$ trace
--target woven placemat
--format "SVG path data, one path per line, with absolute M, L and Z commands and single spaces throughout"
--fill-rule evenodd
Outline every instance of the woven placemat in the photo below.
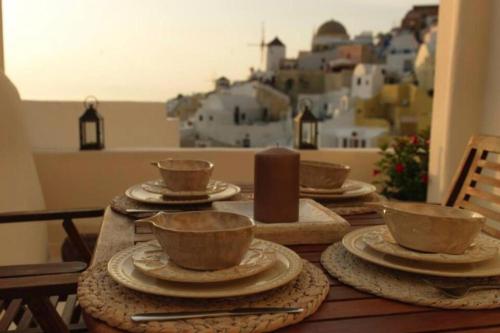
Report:
M 330 274 L 342 282 L 362 291 L 370 293 L 378 296 L 418 305 L 449 309 L 491 309 L 500 307 L 500 293 L 499 289 L 491 290 L 475 291 L 460 299 L 451 298 L 447 297 L 423 280 L 428 280 L 437 285 L 452 286 L 457 286 L 475 284 L 484 284 L 490 282 L 499 282 L 494 278 L 448 278 L 434 277 L 408 273 L 382 267 L 365 261 L 351 254 L 339 243 L 335 243 L 323 252 L 321 258 L 321 263 Z
M 79 303 L 86 313 L 93 317 L 105 322 L 110 326 L 130 332 L 161 332 L 165 333 L 176 332 L 188 333 L 201 332 L 267 332 L 302 321 L 306 317 L 314 313 L 326 297 L 329 290 L 329 281 L 322 271 L 309 262 L 304 262 L 304 268 L 301 274 L 292 282 L 282 287 L 266 292 L 250 296 L 219 299 L 187 299 L 155 296 L 134 291 L 121 286 L 112 280 L 107 273 L 106 264 L 102 263 L 97 265 L 83 273 L 79 281 L 78 292 Z M 138 324 L 131 321 L 130 316 L 136 313 L 194 311 L 216 309 L 229 309 L 245 307 L 266 307 L 303 307 L 304 311 L 298 314 L 273 314 L 197 319 L 159 322 L 151 322 Z

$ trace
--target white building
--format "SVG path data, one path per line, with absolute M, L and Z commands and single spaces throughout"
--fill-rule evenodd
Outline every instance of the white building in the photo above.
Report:
M 402 31 L 403 32 L 398 32 L 393 36 L 387 49 L 386 50 L 386 70 L 388 75 L 395 78 L 400 79 L 410 74 L 414 68 L 414 63 L 419 44 L 412 32 Z
M 435 60 L 436 43 L 437 35 L 437 26 L 433 26 L 427 33 L 424 37 L 424 41 L 421 45 L 418 51 L 415 61 L 415 72 L 419 86 L 432 95 L 434 88 Z
M 321 70 L 325 68 L 329 62 L 338 58 L 338 51 L 334 49 L 328 49 L 328 50 L 312 52 L 310 51 L 300 51 L 297 60 L 298 70 Z
M 269 92 L 272 88 L 256 81 L 245 81 L 247 82 L 236 83 L 226 89 L 213 92 L 201 101 L 201 105 L 189 119 L 181 135 L 192 136 L 196 144 L 207 146 L 213 145 L 222 146 L 243 146 L 260 147 L 268 145 L 270 142 L 277 143 L 284 146 L 291 145 L 292 135 L 292 129 L 290 116 L 278 121 L 269 121 L 270 111 L 258 100 L 257 91 L 262 88 Z M 284 95 L 289 104 L 288 97 L 277 91 L 277 98 L 282 99 Z
M 280 40 L 277 36 L 271 42 L 267 44 L 266 68 L 266 71 L 271 72 L 277 72 L 279 69 L 281 60 L 286 58 L 286 48 L 284 44 Z
M 329 92 L 324 94 L 302 94 L 298 96 L 299 103 L 304 99 L 309 99 L 312 103 L 312 111 L 317 118 L 321 120 L 318 124 L 319 143 L 320 147 L 357 148 L 365 148 L 376 147 L 378 138 L 383 134 L 387 133 L 388 129 L 384 127 L 360 126 L 356 125 L 355 116 L 355 109 L 353 103 L 354 99 L 351 97 L 349 88 L 343 88 L 338 90 Z
M 373 37 L 373 33 L 370 31 L 364 31 L 354 37 L 354 41 L 357 43 L 368 45 L 373 45 L 374 40 Z
M 368 126 L 357 126 L 355 120 L 356 112 L 353 106 L 353 99 L 348 94 L 341 97 L 337 106 L 333 110 L 332 117 L 319 123 L 319 143 L 320 147 L 355 148 L 366 148 L 377 147 L 378 138 L 388 132 L 388 128 Z
M 382 66 L 378 64 L 358 64 L 355 68 L 352 76 L 351 95 L 356 98 L 368 99 L 373 97 L 380 92 L 384 84 L 384 76 Z
M 344 112 L 349 108 L 351 104 L 349 90 L 348 88 L 342 88 L 337 90 L 329 91 L 323 94 L 298 94 L 298 106 L 305 100 L 309 100 L 311 103 L 311 110 L 315 117 L 320 121 L 332 118 L 333 117 L 340 112 Z

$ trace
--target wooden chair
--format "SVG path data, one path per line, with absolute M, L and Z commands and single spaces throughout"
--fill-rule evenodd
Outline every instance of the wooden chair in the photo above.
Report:
M 443 204 L 447 206 L 459 207 L 469 209 L 477 212 L 487 217 L 488 221 L 483 230 L 488 233 L 500 239 L 500 137 L 490 136 L 473 136 L 470 140 L 466 149 L 459 168 L 454 177 L 447 196 Z
M 71 211 L 45 211 L 0 213 L 0 223 L 17 223 L 37 221 L 63 220 L 63 226 L 68 236 L 69 241 L 73 244 L 83 262 L 72 262 L 26 265 L 6 266 L 0 268 L 0 332 L 18 332 L 33 333 L 37 332 L 54 333 L 87 332 L 86 326 L 81 318 L 81 312 L 75 295 L 79 275 L 87 266 L 91 259 L 92 254 L 88 247 L 82 239 L 72 219 L 99 217 L 104 213 L 104 209 L 82 209 Z

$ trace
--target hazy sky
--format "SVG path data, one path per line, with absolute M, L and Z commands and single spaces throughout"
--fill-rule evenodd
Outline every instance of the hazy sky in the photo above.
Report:
M 329 19 L 335 19 L 343 23 L 351 36 L 365 30 L 386 31 L 399 22 L 406 12 L 415 4 L 437 4 L 436 0 L 199 0 L 3 0 L 4 33 L 6 72 L 16 85 L 24 99 L 82 100 L 86 95 L 92 94 L 103 100 L 163 101 L 178 94 L 209 90 L 215 77 L 224 75 L 232 79 L 246 79 L 250 67 L 260 66 L 260 50 L 256 47 L 249 47 L 247 43 L 258 43 L 261 38 L 261 23 L 265 22 L 266 37 L 267 41 L 278 35 L 287 47 L 287 57 L 296 57 L 298 50 L 309 50 L 313 30 Z

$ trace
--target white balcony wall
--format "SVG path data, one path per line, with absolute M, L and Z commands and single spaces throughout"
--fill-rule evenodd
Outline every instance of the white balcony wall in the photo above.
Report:
M 129 102 L 101 101 L 96 109 L 104 117 L 105 148 L 162 148 L 179 146 L 179 140 L 178 119 L 166 118 L 165 104 L 153 102 Z M 83 102 L 69 101 L 30 101 L 24 100 L 23 105 L 24 119 L 31 144 L 36 149 L 79 149 L 79 137 L 78 120 L 84 111 Z

